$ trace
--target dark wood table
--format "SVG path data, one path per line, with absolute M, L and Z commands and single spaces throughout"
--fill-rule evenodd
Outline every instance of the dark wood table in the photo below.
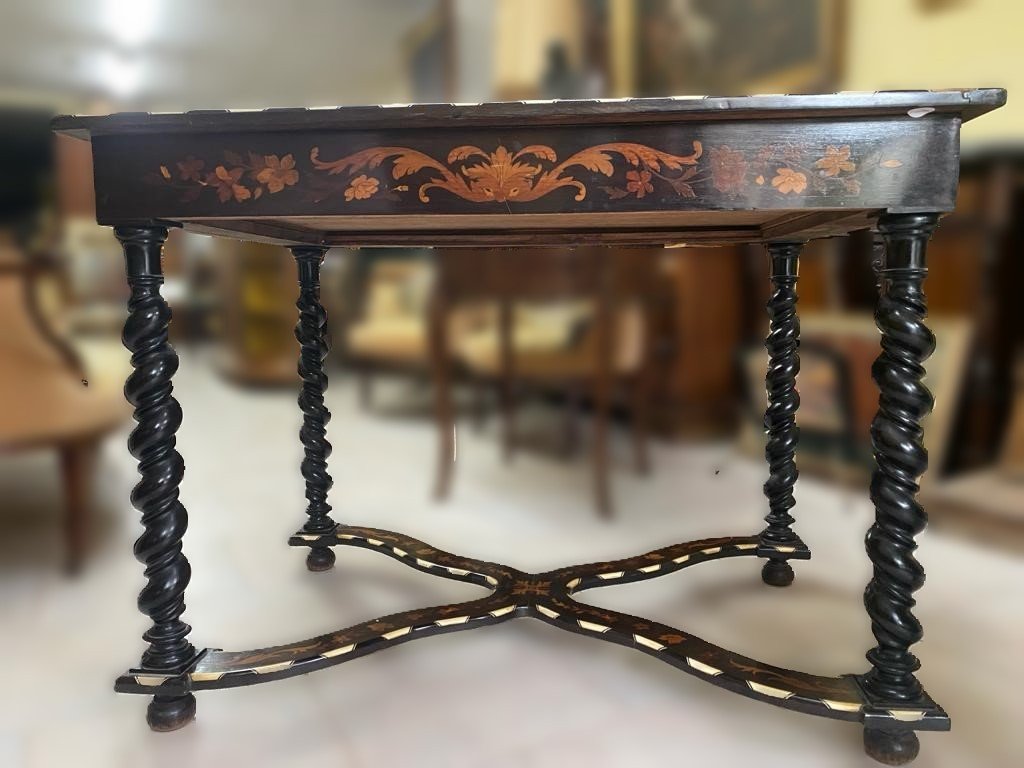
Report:
M 1005 91 L 988 89 L 861 94 L 374 107 L 60 117 L 54 129 L 92 140 L 98 221 L 111 226 L 124 247 L 131 296 L 124 336 L 135 369 L 124 387 L 138 423 L 128 442 L 142 477 L 131 497 L 145 528 L 134 549 L 148 577 L 138 605 L 152 621 L 140 663 L 117 680 L 117 691 L 151 695 L 147 721 L 154 730 L 175 730 L 195 717 L 194 691 L 261 683 L 317 670 L 415 639 L 529 616 L 578 634 L 633 647 L 718 686 L 788 709 L 863 724 L 867 752 L 886 764 L 906 763 L 918 753 L 917 730 L 947 730 L 949 718 L 920 685 L 912 647 L 923 636 L 912 598 L 925 576 L 913 553 L 927 517 L 915 497 L 927 462 L 920 426 L 933 401 L 921 378 L 935 339 L 925 324 L 925 246 L 942 213 L 952 209 L 957 188 L 960 123 L 1003 105 Z M 622 560 L 532 573 L 447 553 L 399 533 L 338 523 L 331 516 L 324 369 L 326 316 L 319 299 L 319 267 L 329 246 L 389 245 L 503 247 L 538 245 L 735 243 L 764 242 L 771 265 L 767 432 L 767 525 L 759 534 L 687 542 Z M 191 568 L 181 548 L 188 521 L 178 493 L 185 465 L 174 444 L 182 413 L 171 391 L 178 358 L 168 342 L 169 308 L 161 296 L 161 248 L 170 226 L 285 245 L 297 259 L 303 461 L 308 519 L 288 543 L 309 549 L 307 565 L 313 572 L 331 568 L 338 544 L 376 550 L 422 572 L 488 587 L 492 594 L 482 599 L 400 613 L 283 646 L 243 651 L 197 650 L 181 617 Z M 799 328 L 796 288 L 800 248 L 807 240 L 875 227 L 886 244 L 878 269 L 881 353 L 872 369 L 881 397 L 872 433 L 876 464 L 870 492 L 877 514 L 865 543 L 874 572 L 863 599 L 876 640 L 866 673 L 827 677 L 778 668 L 712 645 L 685 631 L 575 601 L 583 590 L 659 577 L 705 561 L 736 557 L 760 558 L 764 582 L 784 587 L 794 579 L 791 562 L 811 555 L 793 528 Z

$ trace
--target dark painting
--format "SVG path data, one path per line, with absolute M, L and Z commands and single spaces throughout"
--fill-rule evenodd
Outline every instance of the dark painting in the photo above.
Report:
M 642 96 L 657 96 L 687 94 L 738 95 L 756 92 L 818 92 L 835 90 L 838 75 L 841 0 L 640 0 L 636 25 L 638 89 Z

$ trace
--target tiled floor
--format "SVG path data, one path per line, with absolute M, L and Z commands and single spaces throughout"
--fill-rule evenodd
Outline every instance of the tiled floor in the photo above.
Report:
M 840 768 L 873 764 L 862 755 L 858 726 L 794 714 L 721 691 L 643 655 L 525 621 L 414 643 L 309 676 L 248 688 L 200 694 L 198 722 L 175 734 L 152 735 L 143 724 L 144 698 L 112 694 L 112 679 L 138 658 L 145 621 L 133 608 L 143 575 L 129 553 L 138 518 L 125 501 L 136 472 L 119 436 L 106 447 L 99 496 L 104 512 L 88 569 L 77 581 L 59 575 L 59 501 L 49 456 L 5 459 L 0 466 L 3 512 L 0 546 L 1 655 L 7 663 L 0 703 L 0 766 L 103 768 L 162 766 L 346 766 L 529 767 L 681 765 Z M 632 554 L 663 544 L 710 535 L 750 533 L 758 528 L 764 467 L 721 446 L 656 446 L 654 479 L 645 482 L 630 473 L 627 442 L 617 445 L 617 520 L 601 523 L 592 511 L 587 463 L 520 453 L 511 466 L 502 465 L 493 432 L 460 431 L 460 461 L 453 499 L 441 507 L 429 501 L 435 436 L 428 419 L 393 415 L 386 395 L 377 414 L 359 412 L 351 385 L 331 389 L 334 501 L 340 519 L 404 531 L 447 549 L 532 570 Z M 374 553 L 341 549 L 336 570 L 312 575 L 284 540 L 303 520 L 296 407 L 289 393 L 237 391 L 214 377 L 204 356 L 185 355 L 176 388 L 186 415 L 179 442 L 189 468 L 182 492 L 192 520 L 185 547 L 194 567 L 187 614 L 196 644 L 239 650 L 295 640 L 400 609 L 464 598 L 476 589 L 416 573 Z M 594 602 L 669 622 L 714 642 L 775 664 L 828 674 L 863 670 L 871 637 L 859 598 L 869 573 L 861 541 L 872 511 L 857 494 L 803 479 L 798 487 L 799 530 L 815 552 L 814 561 L 797 565 L 797 582 L 786 591 L 764 587 L 751 560 L 722 561 L 652 582 L 589 593 Z M 918 603 L 927 638 L 919 647 L 925 683 L 953 716 L 954 731 L 922 737 L 921 767 L 1021 765 L 1024 758 L 1020 711 L 1024 560 L 940 535 L 924 535 L 920 554 L 930 576 Z

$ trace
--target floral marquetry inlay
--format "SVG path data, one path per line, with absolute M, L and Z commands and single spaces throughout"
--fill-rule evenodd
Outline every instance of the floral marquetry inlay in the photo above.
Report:
M 894 174 L 904 163 L 875 150 L 859 158 L 850 144 L 828 144 L 814 148 L 790 144 L 769 144 L 750 150 L 723 145 L 707 147 L 695 139 L 688 154 L 675 154 L 637 142 L 613 142 L 590 146 L 561 159 L 553 147 L 534 143 L 514 150 L 500 143 L 491 150 L 468 144 L 455 147 L 442 159 L 417 149 L 401 146 L 375 146 L 334 159 L 322 159 L 319 146 L 310 148 L 307 167 L 300 168 L 294 155 L 225 152 L 215 161 L 190 156 L 161 165 L 146 181 L 179 190 L 181 202 L 192 202 L 207 193 L 224 204 L 243 204 L 280 193 L 299 194 L 314 204 L 335 196 L 353 206 L 380 200 L 399 202 L 408 198 L 419 204 L 430 204 L 439 191 L 472 203 L 530 203 L 567 188 L 576 202 L 597 194 L 607 201 L 684 198 L 742 198 L 756 193 L 798 198 L 805 195 L 855 197 L 861 193 L 861 175 L 871 169 Z

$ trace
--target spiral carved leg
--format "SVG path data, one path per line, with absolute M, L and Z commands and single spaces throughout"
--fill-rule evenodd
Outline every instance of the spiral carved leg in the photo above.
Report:
M 770 510 L 765 519 L 767 525 L 760 535 L 760 555 L 768 558 L 763 567 L 762 578 L 769 585 L 783 587 L 792 583 L 794 576 L 786 551 L 799 545 L 799 540 L 791 527 L 794 521 L 790 511 L 795 503 L 793 489 L 798 476 L 794 455 L 800 434 L 795 419 L 800 400 L 795 384 L 800 365 L 798 349 L 800 329 L 796 308 L 798 298 L 796 291 L 801 243 L 772 243 L 767 246 L 771 262 L 771 277 L 773 292 L 767 306 L 770 322 L 766 345 L 770 357 L 766 380 L 768 402 L 764 422 L 768 437 L 765 454 L 769 467 L 769 478 L 764 487 Z
M 331 533 L 337 524 L 330 516 L 331 508 L 326 496 L 334 483 L 327 469 L 327 459 L 331 453 L 331 446 L 326 437 L 326 426 L 330 419 L 330 413 L 325 404 L 324 395 L 327 385 L 327 377 L 324 372 L 324 361 L 329 350 L 326 337 L 327 315 L 320 301 L 319 269 L 326 252 L 324 247 L 292 247 L 297 264 L 300 290 L 297 304 L 299 319 L 294 333 L 301 346 L 298 372 L 302 380 L 302 388 L 297 400 L 304 417 L 299 436 L 305 450 L 301 469 L 305 482 L 305 495 L 308 502 L 306 522 L 303 527 L 304 532 L 315 534 Z M 335 557 L 333 550 L 327 547 L 312 547 L 307 558 L 307 568 L 312 571 L 327 571 L 334 565 Z
M 184 463 L 176 448 L 175 434 L 182 420 L 181 408 L 172 395 L 172 378 L 178 366 L 178 357 L 168 342 L 169 308 L 161 296 L 161 250 L 168 231 L 162 227 L 119 227 L 114 230 L 124 249 L 128 281 L 131 291 L 122 342 L 131 353 L 132 371 L 125 384 L 125 396 L 133 406 L 137 425 L 129 437 L 129 451 L 137 460 L 141 479 L 132 492 L 132 504 L 142 515 L 143 533 L 134 544 L 135 557 L 145 565 L 146 584 L 138 598 L 138 608 L 153 621 L 143 637 L 150 645 L 142 655 L 141 670 L 180 673 L 195 659 L 196 651 L 187 638 L 191 628 L 180 619 L 185 609 L 184 592 L 191 575 L 189 563 L 182 551 L 182 539 L 187 527 L 187 512 L 179 500 L 178 489 L 184 473 Z M 191 695 L 154 698 L 147 717 L 154 730 L 171 730 L 184 726 L 195 716 L 195 701 Z
M 924 323 L 926 303 L 922 285 L 926 275 L 925 246 L 939 218 L 932 214 L 883 215 L 878 224 L 887 250 L 879 266 L 879 299 L 875 317 L 881 335 L 882 350 L 871 371 L 880 391 L 879 409 L 870 429 L 876 465 L 871 484 L 871 496 L 877 514 L 866 538 L 866 547 L 874 573 L 863 598 L 877 644 L 866 656 L 873 667 L 860 680 L 866 693 L 880 703 L 901 706 L 918 703 L 926 697 L 915 675 L 920 663 L 909 648 L 922 638 L 922 627 L 912 611 L 915 601 L 912 595 L 924 582 L 924 570 L 915 558 L 915 537 L 924 530 L 928 518 L 916 498 L 920 478 L 928 466 L 921 422 L 933 406 L 932 396 L 922 381 L 925 371 L 923 364 L 935 348 L 934 336 Z M 910 754 L 910 736 L 875 738 L 868 744 L 868 732 L 865 745 L 894 744 L 893 749 L 879 747 L 879 753 Z

